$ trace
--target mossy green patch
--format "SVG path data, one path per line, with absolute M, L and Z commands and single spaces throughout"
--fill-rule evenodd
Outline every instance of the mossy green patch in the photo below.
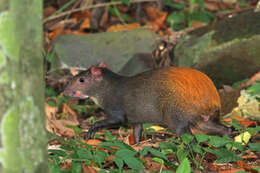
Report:
M 11 15 L 7 12 L 3 12 L 1 13 L 0 14 L 0 41 L 2 44 L 0 45 L 4 47 L 1 48 L 5 50 L 3 51 L 6 52 L 8 56 L 14 58 L 14 59 L 18 59 L 19 58 L 19 54 L 20 48 L 17 43 L 15 36 L 15 23 L 13 19 L 15 17 L 11 17 Z
M 13 106 L 14 107 L 10 107 L 8 111 L 4 114 L 1 124 L 2 130 L 1 128 L 2 134 L 2 144 L 3 146 L 1 155 L 1 161 L 3 165 L 4 169 L 4 171 L 9 172 L 19 172 L 20 169 L 21 171 L 21 156 L 19 152 L 20 148 L 19 135 L 19 120 L 20 120 L 18 108 Z

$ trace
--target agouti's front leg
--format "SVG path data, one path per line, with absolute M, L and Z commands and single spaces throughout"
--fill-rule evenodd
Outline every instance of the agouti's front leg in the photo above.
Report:
M 94 136 L 96 132 L 99 128 L 107 128 L 118 127 L 118 126 L 127 124 L 127 120 L 126 115 L 124 111 L 120 109 L 113 109 L 107 112 L 108 117 L 105 119 L 97 122 L 92 125 L 88 131 L 85 139 L 87 140 L 94 137 Z

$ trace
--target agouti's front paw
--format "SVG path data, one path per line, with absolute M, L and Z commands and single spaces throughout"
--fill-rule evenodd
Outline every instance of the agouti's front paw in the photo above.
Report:
M 95 134 L 98 129 L 99 128 L 95 127 L 95 124 L 91 126 L 87 133 L 85 137 L 85 141 L 86 140 L 93 138 Z

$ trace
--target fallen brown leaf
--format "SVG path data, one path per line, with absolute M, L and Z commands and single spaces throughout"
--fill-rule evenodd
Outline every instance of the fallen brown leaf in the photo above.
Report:
M 89 18 L 91 15 L 90 11 L 84 11 L 86 12 L 81 12 L 73 13 L 72 17 L 77 19 L 78 20 L 82 19 Z
M 45 104 L 46 120 L 46 128 L 49 132 L 54 133 L 61 136 L 70 136 L 70 137 L 75 135 L 73 130 L 70 128 L 66 127 L 69 123 L 69 125 L 78 126 L 79 124 L 78 120 L 77 119 L 77 115 L 75 111 L 73 110 L 68 106 L 64 104 L 61 109 L 62 109 L 62 113 L 66 116 L 64 118 L 58 119 L 56 116 L 58 112 L 56 111 L 58 111 L 57 107 L 53 107 L 48 105 L 49 104 Z
M 124 24 L 119 24 L 110 26 L 107 30 L 109 32 L 116 32 L 121 31 L 132 30 L 140 27 L 140 24 L 136 23 L 131 23 L 133 24 L 122 25 Z
M 153 31 L 157 32 L 161 29 L 167 31 L 168 33 L 168 28 L 165 24 L 165 23 L 168 13 L 159 11 L 157 8 L 149 7 L 149 6 L 145 8 L 147 14 L 151 20 L 152 21 L 146 21 L 145 19 L 145 22 L 148 28 L 152 29 Z M 160 35 L 165 35 L 161 33 Z
M 254 84 L 257 80 L 260 80 L 260 71 L 258 72 L 250 78 L 251 79 L 247 82 L 247 86 Z
M 239 171 L 244 171 L 244 169 L 230 169 L 232 170 L 227 170 L 219 171 L 216 173 L 235 173 Z
M 241 157 L 244 159 L 258 159 L 258 156 L 252 152 L 248 153 L 250 154 L 246 154 Z
M 192 20 L 191 23 L 192 23 L 192 27 L 195 29 L 196 28 L 203 27 L 207 25 L 207 23 L 202 22 L 194 20 Z
M 165 13 L 166 12 L 162 12 L 156 8 L 149 6 L 145 7 L 146 14 L 148 15 L 148 16 L 152 21 L 157 20 L 157 19 L 162 17 Z
M 82 166 L 83 172 L 86 173 L 97 173 L 97 172 L 92 166 L 88 166 L 83 163 L 81 164 Z
M 51 31 L 53 31 L 59 29 L 63 30 L 65 27 L 65 26 L 70 25 L 76 25 L 77 21 L 75 18 L 70 19 L 62 20 L 50 26 L 48 26 L 48 30 Z
M 237 162 L 238 166 L 240 166 L 242 168 L 246 171 L 248 171 L 252 173 L 258 173 L 258 171 L 254 170 L 253 167 L 250 166 L 243 161 L 242 160 L 238 160 Z
M 86 144 L 91 145 L 96 145 L 96 146 L 102 142 L 103 141 L 101 141 L 97 139 L 89 139 L 86 143 Z
M 43 14 L 44 18 L 48 17 L 54 13 L 56 12 L 56 8 L 52 6 L 48 6 L 48 7 L 44 9 Z
M 62 32 L 62 29 L 60 28 L 55 29 L 53 32 L 49 33 L 49 35 L 48 35 L 50 39 L 54 39 L 54 37 L 56 37 L 58 35 Z
M 80 26 L 81 31 L 82 30 L 85 29 L 89 29 L 91 27 L 90 24 L 90 19 L 89 18 L 85 18 L 83 22 Z
M 244 121 L 239 121 L 239 123 L 241 126 L 242 124 L 244 128 L 246 128 L 250 126 L 256 126 L 257 124 L 257 122 L 256 121 L 246 120 L 242 120 Z

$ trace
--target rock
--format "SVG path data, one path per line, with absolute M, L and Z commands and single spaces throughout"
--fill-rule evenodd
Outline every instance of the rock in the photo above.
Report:
M 213 25 L 199 28 L 191 32 L 180 41 L 178 43 L 174 51 L 175 57 L 178 57 L 177 65 L 195 68 L 209 75 L 214 81 L 218 88 L 224 84 L 229 85 L 249 77 L 260 70 L 260 51 L 259 47 L 260 43 L 260 13 L 247 12 L 238 15 L 232 18 L 228 18 L 220 21 Z
M 153 32 L 147 30 L 141 29 L 136 30 L 116 32 L 108 32 L 95 34 L 83 35 L 63 35 L 59 36 L 55 42 L 54 47 L 54 51 L 57 56 L 52 65 L 51 70 L 58 69 L 62 67 L 81 67 L 87 68 L 93 65 L 97 65 L 100 61 L 104 61 L 113 72 L 119 72 L 122 68 L 132 57 L 138 53 L 151 53 L 155 46 L 155 38 L 159 37 Z
M 150 53 L 141 53 L 134 55 L 124 66 L 119 72 L 119 74 L 126 76 L 133 76 L 139 73 L 153 69 L 153 65 L 152 54 Z

